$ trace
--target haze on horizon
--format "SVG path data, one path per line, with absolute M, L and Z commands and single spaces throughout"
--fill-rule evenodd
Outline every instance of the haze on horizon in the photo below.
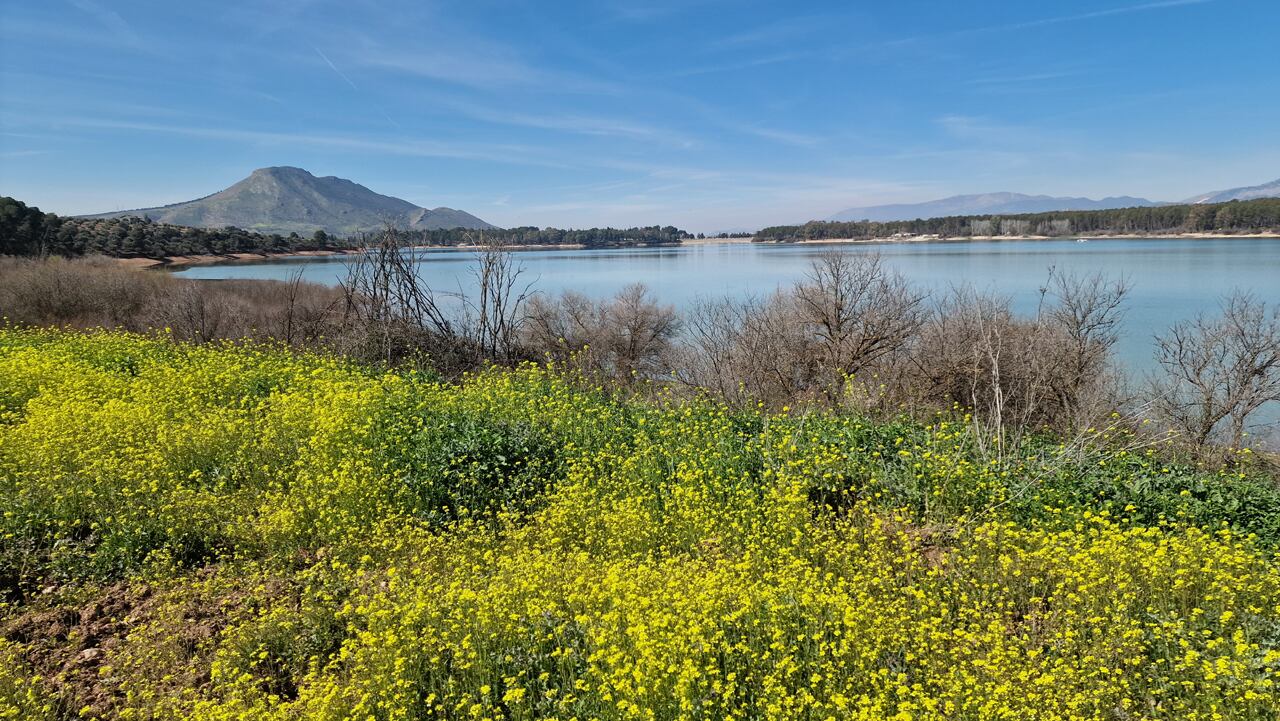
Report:
M 419 205 L 458 207 L 499 225 L 578 227 L 673 224 L 697 233 L 824 218 L 845 208 L 993 191 L 1094 197 L 1127 195 L 1172 201 L 1215 189 L 1266 182 L 1280 176 L 1274 43 L 1280 5 L 1269 0 L 1084 0 L 1079 2 L 879 3 L 748 4 L 716 0 L 420 3 L 407 0 L 165 3 L 151 0 L 0 0 L 0 192 L 64 215 L 177 203 L 218 191 L 262 166 L 289 165 L 348 179 Z

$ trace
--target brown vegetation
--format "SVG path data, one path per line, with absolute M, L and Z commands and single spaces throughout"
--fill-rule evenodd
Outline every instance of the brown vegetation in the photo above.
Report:
M 673 365 L 673 342 L 681 326 L 674 308 L 657 304 L 643 285 L 633 284 L 622 289 L 612 298 L 597 303 L 576 292 L 566 292 L 556 299 L 536 297 L 531 302 L 520 340 L 527 350 L 564 366 L 574 366 L 597 378 L 628 386 L 640 380 L 666 377 Z
M 123 268 L 104 258 L 90 258 L 77 260 L 0 258 L 0 315 L 18 324 L 120 328 L 136 331 L 167 328 L 177 340 L 196 342 L 233 338 L 274 339 L 297 345 L 312 344 L 323 337 L 330 328 L 331 311 L 341 296 L 336 290 L 295 278 L 289 281 L 192 281 L 160 272 L 140 272 Z
M 966 408 L 996 448 L 1016 445 L 1026 433 L 1048 431 L 1068 435 L 1106 424 L 1115 412 L 1153 418 L 1192 447 L 1241 447 L 1260 408 L 1280 398 L 1280 315 L 1249 295 L 1226 299 L 1220 317 L 1204 316 L 1179 324 L 1158 340 L 1157 360 L 1164 373 L 1151 379 L 1143 396 L 1124 392 L 1111 358 L 1128 288 L 1124 280 L 1050 273 L 1035 315 L 1015 315 L 1009 298 L 961 287 L 934 298 L 922 293 L 872 255 L 829 253 L 819 257 L 803 280 L 766 298 L 704 300 L 682 314 L 654 299 L 643 285 L 627 286 L 610 299 L 594 300 L 570 291 L 553 298 L 535 294 L 512 254 L 495 245 L 483 247 L 475 272 L 478 294 L 444 293 L 422 284 L 417 257 L 392 230 L 370 252 L 353 257 L 345 283 L 334 289 L 301 281 L 190 281 L 164 273 L 128 271 L 103 260 L 0 260 L 0 314 L 20 324 L 118 327 L 138 331 L 165 328 L 177 339 L 199 342 L 220 339 L 273 339 L 299 347 L 323 348 L 372 363 L 423 363 L 449 379 L 486 364 L 538 359 L 577 369 L 609 388 L 628 389 L 672 387 L 713 394 L 733 406 L 842 405 L 885 415 Z
M 1202 313 L 1194 319 L 1178 323 L 1157 339 L 1156 360 L 1165 372 L 1151 380 L 1153 405 L 1167 422 L 1195 446 L 1204 447 L 1215 441 L 1233 449 L 1243 446 L 1250 420 L 1267 403 L 1280 401 L 1280 308 L 1272 307 L 1250 295 L 1238 293 L 1222 300 L 1220 316 L 1214 317 Z

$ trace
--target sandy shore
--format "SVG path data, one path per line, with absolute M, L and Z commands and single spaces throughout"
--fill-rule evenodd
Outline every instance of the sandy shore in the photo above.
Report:
M 238 262 L 258 262 L 295 257 L 319 257 L 355 254 L 356 250 L 310 250 L 276 253 L 235 253 L 222 255 L 216 254 L 207 254 L 168 256 L 162 259 L 146 258 L 117 258 L 116 262 L 127 267 L 140 269 L 184 267 L 188 266 Z
M 1272 233 L 1229 234 L 1224 233 L 1184 233 L 1178 234 L 1130 235 L 1099 235 L 1079 236 L 1088 239 L 1141 239 L 1164 238 L 1175 238 L 1194 239 L 1199 238 L 1222 239 L 1231 239 L 1236 238 L 1245 239 L 1249 238 L 1280 239 L 1280 235 Z
M 1187 239 L 1200 239 L 1263 238 L 1280 239 L 1280 235 L 1272 233 L 1230 234 L 1220 233 L 1186 233 L 1174 234 L 1162 234 L 1084 235 L 1056 236 L 1030 235 L 970 236 L 943 237 L 936 235 L 900 236 L 865 238 L 840 238 L 785 240 L 759 240 L 755 238 L 710 238 L 685 240 L 681 245 L 688 246 L 758 243 L 763 244 L 807 244 L 811 245 L 834 244 L 905 243 L 950 243 L 970 241 L 1018 241 L 1063 239 L 1068 240 L 1164 239 L 1168 238 Z
M 1041 240 L 1114 240 L 1126 239 L 1135 240 L 1168 239 L 1280 239 L 1280 235 L 1271 233 L 1231 234 L 1217 233 L 1167 233 L 1146 235 L 1136 234 L 1047 236 L 1039 235 L 967 236 L 941 237 L 936 235 L 865 238 L 848 238 L 781 240 L 769 240 L 741 239 L 747 242 L 757 242 L 765 244 L 844 244 L 867 243 L 949 243 L 971 241 L 1018 241 Z M 736 242 L 740 239 L 717 239 L 716 242 Z
M 722 244 L 741 244 L 755 242 L 754 238 L 746 237 L 748 238 L 718 238 L 686 239 L 682 241 L 681 245 L 688 246 L 713 245 Z
M 554 250 L 578 250 L 588 248 L 582 244 L 567 244 L 531 244 L 503 245 L 499 246 L 502 250 L 521 251 Z M 471 251 L 482 250 L 488 247 L 476 244 L 464 244 L 462 245 L 424 245 L 414 246 L 414 250 L 454 250 Z
M 146 258 L 116 258 L 116 262 L 123 266 L 136 269 L 180 269 L 186 267 L 202 265 L 261 262 L 289 258 L 341 256 L 360 254 L 364 249 L 347 249 L 343 250 L 315 250 L 284 252 L 215 254 L 204 254 L 169 256 L 162 259 Z M 585 249 L 587 246 L 580 244 L 545 244 L 543 245 L 519 245 L 501 246 L 505 249 L 515 251 L 561 250 Z M 446 250 L 469 251 L 482 250 L 485 246 L 469 244 L 448 246 L 412 246 L 416 250 Z

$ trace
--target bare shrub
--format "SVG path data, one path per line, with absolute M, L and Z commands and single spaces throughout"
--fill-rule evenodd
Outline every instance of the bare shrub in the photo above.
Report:
M 518 335 L 526 320 L 524 309 L 532 294 L 532 283 L 522 281 L 524 270 L 511 253 L 496 240 L 488 240 L 482 244 L 477 264 L 473 271 L 477 287 L 476 297 L 462 296 L 465 313 L 464 323 L 465 333 L 489 361 L 511 362 L 519 357 Z
M 376 243 L 349 259 L 346 276 L 340 285 L 343 296 L 340 333 L 334 340 L 336 347 L 345 354 L 390 365 L 420 354 L 426 354 L 437 366 L 448 374 L 468 369 L 478 362 L 478 351 L 468 344 L 456 322 L 442 305 L 443 298 L 424 283 L 419 273 L 420 257 L 394 227 L 387 227 Z
M 164 273 L 140 273 L 121 266 L 117 261 L 103 258 L 92 258 L 69 260 L 60 258 L 34 259 L 0 258 L 0 314 L 14 322 L 33 325 L 64 325 L 81 328 L 106 327 L 142 330 L 139 315 L 150 299 L 175 285 L 174 279 Z
M 1108 281 L 1104 276 L 1059 276 L 1051 274 L 1036 314 L 1028 318 L 1014 314 L 1009 298 L 968 288 L 955 288 L 937 304 L 912 349 L 909 369 L 896 378 L 895 391 L 912 407 L 949 404 L 971 408 L 974 422 L 982 427 L 978 437 L 991 440 L 1000 448 L 1014 448 L 1026 432 L 1047 429 L 1070 435 L 1101 422 L 1122 403 L 1111 359 L 1127 287 L 1123 281 Z
M 775 406 L 796 402 L 819 401 L 830 406 L 845 401 L 851 378 L 862 384 L 879 384 L 881 371 L 893 366 L 892 357 L 905 351 L 926 319 L 925 294 L 913 289 L 899 274 L 889 271 L 875 255 L 832 253 L 825 253 L 815 260 L 805 278 L 790 289 L 780 290 L 763 300 L 701 302 L 692 309 L 682 353 L 680 379 L 687 384 L 705 387 L 736 404 L 756 401 Z
M 197 284 L 185 282 L 177 284 L 155 297 L 141 317 L 149 326 L 168 328 L 177 340 L 201 342 L 234 336 L 233 326 L 240 326 L 237 322 L 250 308 L 242 299 L 211 292 Z
M 291 345 L 307 347 L 327 344 L 328 336 L 336 330 L 344 296 L 339 289 L 302 280 L 301 273 L 295 273 L 286 281 L 222 281 L 211 286 L 216 291 L 244 299 L 252 310 L 245 320 L 251 321 L 256 337 L 275 338 Z
M 997 429 L 1013 423 L 1031 421 L 1040 405 L 1040 399 L 1048 390 L 1041 368 L 1042 336 L 1036 323 L 1019 320 L 1012 311 L 1009 298 L 966 288 L 955 288 L 937 303 L 912 356 L 913 375 L 906 381 L 906 388 L 915 388 L 916 402 L 955 404 L 970 408 L 976 416 Z
M 926 318 L 925 295 L 912 288 L 902 276 L 885 268 L 878 255 L 870 255 L 829 252 L 815 260 L 806 278 L 794 287 L 790 295 L 797 322 L 801 323 L 809 336 L 816 366 L 824 372 L 817 382 L 832 401 L 843 391 L 846 379 L 869 369 L 881 358 L 903 348 L 919 330 Z
M 789 293 L 780 290 L 766 299 L 704 301 L 696 305 L 689 316 L 677 378 L 688 385 L 708 389 L 731 404 L 739 406 L 760 402 L 772 407 L 803 401 L 812 394 L 818 367 L 810 337 L 803 325 L 797 322 Z
M 746 317 L 753 309 L 749 301 L 737 302 L 727 299 L 708 300 L 702 299 L 693 304 L 686 314 L 685 332 L 677 348 L 676 379 L 690 387 L 703 389 L 733 405 L 739 405 L 748 400 L 741 369 L 742 360 L 739 351 Z
M 631 284 L 622 289 L 603 307 L 600 343 L 608 358 L 608 364 L 617 378 L 649 378 L 669 373 L 667 363 L 672 340 L 681 327 L 673 307 L 658 305 L 643 284 Z
M 599 311 L 595 303 L 585 295 L 572 291 L 565 291 L 556 299 L 536 295 L 529 303 L 529 309 L 523 328 L 522 341 L 530 352 L 563 365 L 568 363 L 590 346 L 596 336 Z
M 1055 356 L 1051 383 L 1060 415 L 1058 427 L 1077 428 L 1094 425 L 1100 416 L 1110 413 L 1119 402 L 1115 372 L 1112 366 L 1112 350 L 1118 338 L 1120 324 L 1124 315 L 1124 302 L 1130 289 L 1127 278 L 1112 279 L 1101 273 L 1081 276 L 1051 272 L 1048 292 L 1055 302 L 1045 311 L 1049 325 L 1066 340 L 1065 352 Z
M 282 340 L 293 345 L 315 345 L 333 329 L 334 312 L 340 295 L 336 290 L 296 278 L 287 283 L 276 281 L 195 281 L 162 271 L 129 269 L 113 259 L 93 258 L 71 260 L 53 259 L 0 259 L 0 315 L 20 324 L 120 328 L 137 332 L 168 328 L 179 339 L 198 341 L 249 338 Z
M 496 241 L 483 243 L 474 272 L 477 290 L 474 296 L 462 292 L 440 292 L 426 285 L 419 270 L 424 259 L 394 227 L 388 227 L 375 244 L 353 258 L 341 287 L 344 295 L 342 351 L 390 365 L 424 355 L 435 368 L 450 378 L 487 362 L 512 362 L 523 357 L 517 338 L 525 319 L 524 308 L 532 294 L 532 283 L 522 283 L 523 270 L 510 252 Z
M 1212 317 L 1202 313 L 1194 319 L 1176 324 L 1165 334 L 1156 338 L 1156 360 L 1165 373 L 1151 379 L 1152 405 L 1158 415 L 1192 445 L 1202 449 L 1214 441 L 1238 448 L 1243 444 L 1252 417 L 1268 402 L 1280 402 L 1280 310 L 1248 294 L 1237 293 L 1222 301 L 1220 315 Z
M 673 307 L 658 305 L 644 285 L 634 284 L 624 288 L 611 298 L 597 303 L 578 293 L 566 292 L 556 299 L 533 298 L 523 329 L 522 342 L 530 352 L 565 365 L 573 365 L 602 379 L 625 385 L 641 380 L 664 378 L 670 374 L 673 342 L 681 326 Z

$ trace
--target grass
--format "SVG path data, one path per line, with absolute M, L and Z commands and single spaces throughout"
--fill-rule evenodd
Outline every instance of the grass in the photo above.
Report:
M 926 422 L 876 421 L 840 413 L 742 413 L 696 398 L 625 401 L 546 367 L 489 370 L 450 386 L 418 373 L 374 371 L 339 359 L 256 345 L 183 345 L 161 336 L 0 329 L 0 718 L 411 719 L 939 718 L 958 719 L 1271 719 L 1280 705 L 1280 573 L 1276 567 L 1278 490 L 1245 453 L 1227 470 L 1176 463 L 1122 430 L 1104 429 L 1072 444 L 1039 437 L 989 459 L 961 411 Z

